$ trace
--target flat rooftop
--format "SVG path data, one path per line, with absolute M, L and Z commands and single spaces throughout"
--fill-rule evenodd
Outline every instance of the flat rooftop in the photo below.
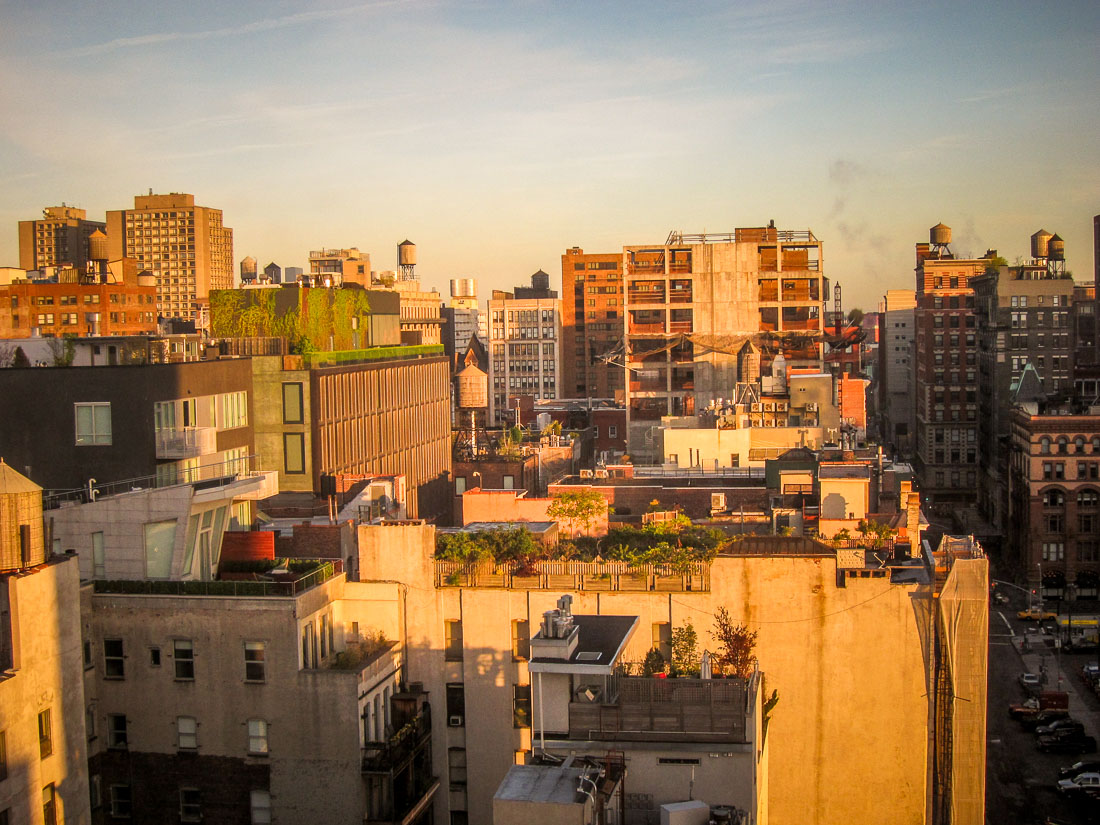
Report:
M 547 765 L 513 765 L 494 794 L 494 800 L 567 805 L 582 804 L 587 797 L 577 792 L 580 777 L 586 773 L 583 769 Z
M 592 615 L 579 615 L 573 614 L 574 625 L 578 630 L 578 639 L 576 647 L 568 659 L 532 656 L 529 662 L 529 668 L 532 672 L 554 670 L 562 668 L 572 672 L 580 672 L 607 673 L 616 662 L 639 621 L 636 616 Z M 532 655 L 541 636 L 541 631 L 533 640 Z

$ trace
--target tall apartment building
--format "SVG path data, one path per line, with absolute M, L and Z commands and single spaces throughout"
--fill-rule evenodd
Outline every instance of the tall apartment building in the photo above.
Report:
M 623 282 L 623 255 L 619 253 L 603 253 L 587 254 L 579 247 L 573 247 L 562 254 L 562 323 L 563 327 L 560 389 L 564 397 L 587 398 L 614 398 L 623 394 L 625 372 L 621 365 L 611 363 L 601 357 L 619 347 L 625 328 Z
M 914 290 L 888 290 L 883 300 L 883 310 L 879 315 L 879 334 L 877 386 L 881 440 L 892 448 L 893 454 L 906 456 L 911 453 L 915 438 L 914 367 L 916 354 L 914 350 L 916 294 Z
M 969 280 L 984 273 L 997 252 L 991 250 L 981 259 L 960 259 L 950 250 L 951 229 L 941 223 L 930 230 L 930 243 L 916 243 L 915 378 L 915 467 L 921 481 L 921 492 L 937 501 L 971 505 L 976 502 L 978 479 L 978 352 L 974 295 Z
M 624 296 L 625 328 L 623 356 L 630 374 L 625 386 L 629 453 L 644 460 L 656 458 L 654 435 L 662 415 L 692 415 L 715 400 L 733 398 L 738 383 L 753 381 L 776 360 L 782 373 L 789 368 L 822 369 L 823 305 L 829 282 L 823 275 L 823 244 L 809 231 L 779 230 L 772 224 L 761 228 L 741 228 L 726 234 L 688 235 L 673 232 L 663 245 L 624 247 Z
M 492 299 L 488 302 L 489 322 L 489 354 L 491 379 L 488 420 L 490 426 L 506 424 L 515 420 L 508 412 L 510 396 L 527 396 L 537 399 L 559 398 L 558 365 L 560 361 L 561 323 L 561 302 L 555 291 L 549 289 L 548 276 L 540 270 L 531 277 L 532 287 L 517 287 L 512 293 L 494 290 Z
M 46 267 L 72 267 L 83 270 L 92 256 L 88 241 L 94 231 L 106 229 L 106 222 L 86 220 L 86 210 L 64 205 L 57 207 L 45 207 L 42 219 L 22 221 L 18 223 L 19 250 L 19 267 L 25 270 L 37 270 Z M 120 253 L 112 258 L 123 257 Z
M 1051 272 L 1045 260 L 1035 260 L 1018 267 L 1002 267 L 970 280 L 975 295 L 979 357 L 978 398 L 979 511 L 985 519 L 998 528 L 1006 527 L 1008 471 L 1008 443 L 1013 391 L 1019 385 L 1025 366 L 1032 365 L 1045 393 L 1068 391 L 1072 388 L 1074 351 L 1070 320 L 1074 287 L 1073 280 Z
M 233 288 L 233 230 L 224 226 L 222 210 L 196 205 L 192 194 L 150 194 L 134 197 L 134 209 L 107 211 L 108 252 L 111 260 L 126 257 L 138 261 L 140 267 L 153 273 L 156 280 L 158 313 L 163 317 L 191 320 L 205 327 L 210 290 Z

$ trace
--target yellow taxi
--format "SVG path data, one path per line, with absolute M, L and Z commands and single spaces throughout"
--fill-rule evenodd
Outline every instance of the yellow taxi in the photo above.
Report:
M 1057 618 L 1057 613 L 1052 611 L 1032 607 L 1017 613 L 1017 619 L 1026 620 L 1042 621 Z

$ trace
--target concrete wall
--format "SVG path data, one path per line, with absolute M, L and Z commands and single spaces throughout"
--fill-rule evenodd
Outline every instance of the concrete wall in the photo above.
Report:
M 0 673 L 0 728 L 5 738 L 7 779 L 0 782 L 0 811 L 9 810 L 12 823 L 41 823 L 44 786 L 53 783 L 57 797 L 57 822 L 86 825 L 91 821 L 84 721 L 84 701 L 80 623 L 77 609 L 79 581 L 76 558 L 64 557 L 22 573 L 0 577 L 0 600 L 5 613 L 10 608 L 14 666 L 10 671 Z M 39 713 L 50 711 L 52 754 L 42 758 L 37 727 Z
M 868 511 L 869 485 L 868 479 L 832 479 L 825 478 L 819 479 L 820 499 L 820 515 L 822 519 L 864 519 Z
M 917 585 L 892 585 L 888 578 L 844 578 L 839 588 L 834 556 L 785 556 L 781 557 L 719 557 L 712 566 L 710 592 L 573 593 L 573 612 L 639 616 L 640 632 L 636 632 L 623 658 L 640 662 L 652 642 L 648 629 L 654 622 L 693 623 L 703 646 L 709 646 L 713 612 L 721 605 L 759 634 L 756 652 L 766 677 L 765 692 L 778 691 L 779 699 L 768 728 L 769 765 L 767 806 L 771 823 L 813 825 L 847 821 L 923 823 L 927 788 L 928 718 L 923 651 L 927 621 L 919 616 L 928 605 Z M 514 759 L 513 750 L 529 747 L 530 732 L 512 728 L 511 685 L 528 683 L 524 663 L 511 661 L 511 622 L 520 618 L 536 628 L 543 611 L 553 608 L 560 591 L 434 588 L 430 561 L 431 527 L 360 527 L 361 577 L 401 581 L 407 585 L 409 638 L 415 652 L 409 672 L 439 687 L 447 681 L 464 681 L 468 698 L 465 728 L 449 728 L 436 739 L 437 764 L 445 765 L 447 743 L 460 743 L 479 758 L 469 762 L 470 821 L 489 822 L 492 794 Z M 462 620 L 465 654 L 462 662 L 442 662 L 443 619 Z M 444 719 L 438 693 L 433 692 L 433 709 Z

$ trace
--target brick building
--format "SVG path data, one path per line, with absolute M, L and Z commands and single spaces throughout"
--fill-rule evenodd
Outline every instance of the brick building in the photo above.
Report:
M 562 325 L 563 329 L 560 386 L 564 396 L 582 398 L 613 398 L 623 390 L 624 372 L 621 366 L 608 363 L 600 357 L 614 349 L 624 333 L 623 258 L 622 253 L 605 253 L 585 254 L 580 247 L 573 247 L 562 254 Z

